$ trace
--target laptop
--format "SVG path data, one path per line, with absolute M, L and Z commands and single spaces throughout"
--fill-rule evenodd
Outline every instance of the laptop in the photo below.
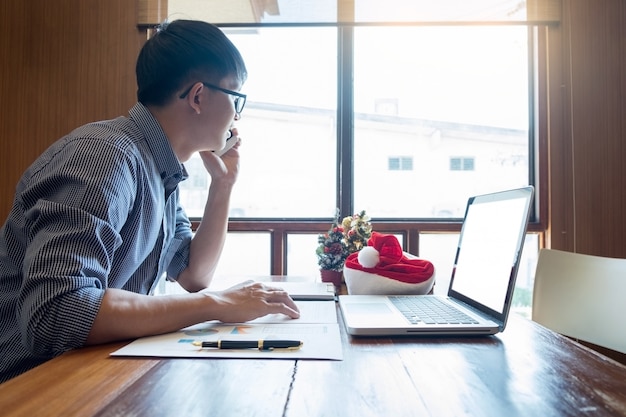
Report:
M 428 335 L 486 335 L 495 334 L 504 330 L 510 310 L 515 283 L 528 224 L 534 190 L 532 186 L 523 188 L 470 197 L 466 208 L 447 296 L 439 295 L 339 295 L 339 303 L 344 322 L 349 334 L 359 336 Z M 459 311 L 446 318 L 436 317 L 430 312 L 422 312 L 426 307 L 419 307 L 423 303 L 442 305 Z M 418 313 L 408 311 L 414 308 L 421 309 Z M 410 306 L 413 302 L 418 303 L 418 307 Z

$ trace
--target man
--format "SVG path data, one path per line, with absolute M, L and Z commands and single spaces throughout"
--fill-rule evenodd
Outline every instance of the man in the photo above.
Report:
M 235 146 L 220 157 L 214 151 L 224 148 L 226 135 L 243 110 L 246 96 L 238 92 L 247 76 L 245 65 L 237 49 L 218 28 L 204 22 L 178 20 L 163 26 L 142 48 L 137 63 L 138 103 L 129 111 L 129 116 L 85 125 L 56 142 L 29 167 L 18 184 L 12 210 L 0 234 L 0 382 L 5 381 L 65 351 L 83 346 L 170 332 L 203 321 L 243 322 L 271 313 L 281 313 L 293 318 L 300 317 L 297 307 L 285 291 L 260 284 L 243 283 L 226 291 L 207 292 L 219 259 L 227 231 L 229 199 L 238 174 L 240 140 L 233 128 Z M 198 151 L 212 180 L 203 219 L 193 236 L 189 221 L 179 204 L 178 184 L 187 177 L 182 164 Z M 190 293 L 155 297 L 149 295 L 163 273 Z

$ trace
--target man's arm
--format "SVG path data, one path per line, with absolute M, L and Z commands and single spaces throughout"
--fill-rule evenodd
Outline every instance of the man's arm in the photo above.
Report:
M 187 268 L 181 272 L 177 280 L 179 284 L 189 292 L 201 291 L 210 285 L 219 261 L 227 234 L 228 222 L 229 200 L 233 185 L 212 181 L 204 211 L 203 217 L 190 244 L 189 253 L 189 262 Z
M 208 287 L 212 279 L 220 257 L 227 234 L 230 199 L 233 187 L 237 178 L 239 167 L 239 141 L 235 146 L 220 158 L 211 152 L 200 152 L 205 167 L 212 178 L 208 196 L 201 222 L 197 229 L 190 245 L 189 262 L 188 266 L 179 276 L 177 281 L 182 287 L 191 292 L 200 291 Z
M 86 344 L 97 344 L 171 332 L 203 321 L 214 320 L 225 322 L 245 322 L 269 314 L 281 313 L 293 318 L 298 318 L 299 314 L 297 306 L 285 291 L 258 283 L 245 282 L 226 290 L 214 292 L 201 292 L 162 296 L 149 296 L 118 289 L 109 288 L 105 292 L 100 308 L 87 339 Z

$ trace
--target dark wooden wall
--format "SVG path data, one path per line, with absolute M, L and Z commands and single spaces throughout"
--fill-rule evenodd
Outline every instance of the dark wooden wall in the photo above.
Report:
M 547 30 L 547 96 L 542 106 L 550 117 L 543 119 L 541 127 L 547 140 L 548 180 L 539 193 L 549 199 L 547 247 L 605 256 L 626 257 L 626 144 L 626 2 L 622 0 L 563 0 L 562 24 Z M 9 212 L 15 185 L 24 169 L 53 141 L 83 123 L 125 114 L 135 101 L 134 62 L 146 35 L 138 29 L 136 0 L 3 0 L 0 6 L 0 167 L 0 221 L 4 221 Z
M 626 3 L 622 0 L 563 0 L 562 25 L 549 31 L 549 94 L 550 124 L 548 128 L 550 145 L 549 161 L 550 229 L 548 247 L 596 255 L 626 258 Z
M 4 222 L 10 210 L 15 186 L 25 168 L 48 146 L 55 140 L 84 123 L 123 115 L 136 102 L 135 60 L 146 35 L 138 30 L 135 0 L 2 0 L 0 7 L 0 120 L 0 222 Z

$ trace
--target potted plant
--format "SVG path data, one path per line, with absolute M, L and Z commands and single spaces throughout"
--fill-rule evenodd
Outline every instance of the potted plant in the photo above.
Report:
M 321 274 L 321 278 L 323 282 L 331 282 L 337 287 L 341 286 L 343 269 L 346 258 L 352 253 L 357 252 L 367 245 L 367 241 L 371 235 L 372 231 L 372 226 L 370 222 L 370 218 L 364 210 L 351 216 L 344 217 L 339 223 L 340 214 L 338 209 L 335 215 L 335 218 L 328 232 L 319 235 L 316 253 Z

